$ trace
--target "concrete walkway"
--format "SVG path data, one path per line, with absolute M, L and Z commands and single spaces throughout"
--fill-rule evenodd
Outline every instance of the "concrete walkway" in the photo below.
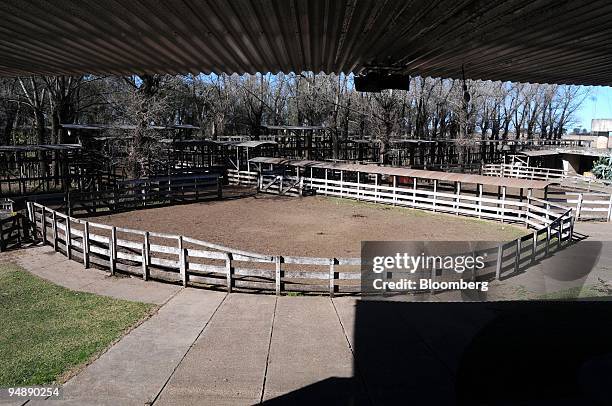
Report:
M 379 405 L 411 402 L 415 404 L 490 404 L 502 393 L 511 393 L 508 404 L 591 404 L 612 379 L 610 302 L 561 303 L 523 302 L 475 303 L 417 303 L 368 301 L 349 297 L 294 297 L 218 292 L 143 281 L 136 278 L 115 278 L 94 270 L 88 270 L 45 247 L 0 255 L 0 261 L 13 261 L 36 275 L 71 288 L 120 298 L 162 304 L 160 310 L 64 385 L 64 400 L 30 401 L 26 405 L 249 405 L 262 403 L 267 405 L 322 404 Z M 522 402 L 534 395 L 551 397 L 552 402 Z M 575 399 L 574 403 L 559 402 L 565 396 Z M 512 392 L 506 389 L 519 376 L 520 384 L 514 383 Z M 580 390 L 573 379 L 580 374 Z M 588 391 L 588 399 L 579 391 Z

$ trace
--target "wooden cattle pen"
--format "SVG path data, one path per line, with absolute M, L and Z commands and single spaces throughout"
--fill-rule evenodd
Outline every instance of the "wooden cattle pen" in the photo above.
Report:
M 76 182 L 82 184 L 87 181 L 95 180 L 95 175 L 87 171 L 89 167 L 85 164 L 86 160 L 81 158 L 82 148 L 77 144 L 59 144 L 55 145 L 36 145 L 0 146 L 0 196 L 7 196 L 24 195 L 38 193 L 63 192 L 69 189 L 72 182 Z
M 278 295 L 291 291 L 335 294 L 360 292 L 360 258 L 323 258 L 260 254 L 227 247 L 184 236 L 129 229 L 91 222 L 66 215 L 36 203 L 28 203 L 29 220 L 35 227 L 37 235 L 40 239 L 73 260 L 82 262 L 85 268 L 95 266 L 109 271 L 111 275 L 120 272 L 136 275 L 146 280 L 155 279 L 181 283 L 186 286 L 220 287 L 230 292 L 234 289 L 274 292 Z M 571 242 L 573 231 L 573 220 L 571 209 L 561 212 L 545 209 L 532 203 L 525 203 L 526 213 L 532 213 L 523 219 L 525 225 L 536 228 L 531 232 L 513 241 L 476 251 L 475 255 L 487 255 L 489 274 L 477 276 L 489 280 L 503 279 L 523 271 L 535 262 L 561 249 Z M 431 276 L 436 280 L 441 280 L 446 276 L 434 271 Z
M 212 171 L 194 174 L 156 177 L 118 182 L 115 187 L 101 190 L 69 193 L 66 203 L 67 213 L 71 215 L 80 212 L 85 212 L 91 214 L 108 211 L 113 212 L 171 204 L 194 202 L 211 199 L 222 199 L 222 190 L 223 174 Z
M 20 213 L 15 213 L 15 202 L 10 199 L 2 198 L 0 201 L 0 252 L 13 248 L 19 247 L 24 241 L 28 240 L 28 232 L 29 228 L 27 219 Z
M 368 165 L 351 164 L 258 157 L 250 161 L 260 169 L 256 173 L 241 173 L 241 177 L 256 176 L 258 190 L 283 195 L 306 195 L 314 193 L 321 195 L 353 199 L 470 216 L 503 221 L 530 222 L 536 213 L 526 209 L 532 204 L 548 204 L 545 200 L 536 198 L 534 191 L 538 191 L 545 198 L 550 185 L 556 182 L 551 180 L 547 181 L 500 178 L 478 175 L 462 174 Z
M 356 165 L 311 161 L 295 161 L 261 157 L 251 159 L 251 163 L 259 168 L 259 172 L 232 171 L 229 177 L 243 184 L 257 185 L 261 192 L 273 191 L 282 194 L 307 195 L 309 191 L 318 194 L 421 209 L 524 225 L 532 231 L 515 240 L 482 250 L 489 259 L 489 273 L 478 278 L 501 279 L 523 271 L 536 261 L 562 248 L 572 241 L 574 219 L 572 209 L 535 196 L 533 190 L 545 191 L 553 181 L 500 178 L 489 176 L 446 173 L 369 165 Z M 75 218 L 36 203 L 28 203 L 29 217 L 41 239 L 72 259 L 82 261 L 86 268 L 95 265 L 111 272 L 124 272 L 137 275 L 145 279 L 152 278 L 202 286 L 275 292 L 279 294 L 292 291 L 335 294 L 340 293 L 355 293 L 360 291 L 360 258 L 332 258 L 268 255 L 246 251 L 184 236 L 117 227 Z M 484 186 L 497 188 L 497 194 L 489 195 L 483 193 Z M 441 280 L 445 276 L 435 271 L 430 276 L 435 280 Z M 461 187 L 468 184 L 477 185 L 473 191 Z M 514 196 L 506 192 L 509 187 L 519 191 Z

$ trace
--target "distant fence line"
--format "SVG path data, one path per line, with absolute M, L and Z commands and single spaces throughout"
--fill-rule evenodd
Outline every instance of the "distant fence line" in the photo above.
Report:
M 505 177 L 539 180 L 562 179 L 572 183 L 561 183 L 561 191 L 549 191 L 549 201 L 569 207 L 572 207 L 575 218 L 580 220 L 587 219 L 598 219 L 612 222 L 612 182 L 569 173 L 563 170 L 512 165 L 508 164 L 488 164 L 482 166 L 482 174 L 486 176 Z M 585 189 L 595 188 L 600 190 L 588 192 L 582 192 L 576 189 L 581 187 Z
M 302 177 L 262 173 L 256 178 L 251 177 L 251 185 L 257 185 L 259 191 L 283 195 L 296 196 L 311 192 L 321 195 L 379 203 L 480 218 L 519 223 L 529 227 L 538 228 L 547 226 L 560 215 L 569 209 L 557 203 L 533 197 L 529 195 L 522 201 L 511 199 L 503 195 L 499 198 L 485 197 L 480 187 L 477 195 L 462 193 L 460 189 L 453 193 L 442 191 L 418 188 L 416 182 L 410 187 L 389 186 L 313 177 Z M 248 175 L 256 172 L 242 172 L 244 185 Z
M 12 199 L 2 198 L 0 201 L 0 252 L 13 248 L 19 247 L 23 242 L 29 239 L 30 235 L 29 223 L 22 213 L 15 213 L 15 203 Z
M 612 181 L 589 177 L 570 172 L 566 170 L 536 167 L 532 167 L 524 165 L 502 164 L 486 164 L 482 166 L 482 174 L 486 176 L 491 176 L 517 178 L 525 179 L 538 180 L 563 179 L 570 179 L 583 182 L 588 185 L 593 184 L 597 185 L 612 186 Z
M 67 211 L 70 216 L 76 212 L 96 213 L 101 210 L 118 211 L 181 202 L 197 201 L 205 199 L 222 197 L 222 180 L 220 174 L 199 174 L 195 175 L 188 175 L 157 177 L 149 179 L 133 180 L 118 182 L 114 188 L 106 190 L 68 193 Z

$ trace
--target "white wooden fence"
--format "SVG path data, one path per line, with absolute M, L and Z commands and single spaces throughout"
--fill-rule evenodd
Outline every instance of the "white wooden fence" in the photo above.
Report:
M 257 184 L 258 178 L 257 173 L 253 172 L 245 171 L 241 171 L 233 169 L 227 169 L 227 175 L 230 185 L 236 185 L 253 186 Z
M 482 166 L 482 175 L 489 176 L 517 178 L 525 179 L 538 180 L 567 179 L 583 183 L 587 185 L 592 185 L 612 186 L 612 182 L 576 174 L 565 170 L 526 166 L 522 166 L 507 164 L 486 164 Z
M 10 213 L 14 212 L 14 201 L 10 199 L 6 198 L 0 198 L 0 211 L 4 211 Z
M 185 286 L 193 284 L 224 288 L 230 293 L 233 288 L 277 292 L 296 291 L 338 293 L 360 292 L 360 258 L 319 258 L 276 255 L 272 256 L 239 250 L 183 236 L 129 229 L 91 222 L 71 217 L 36 203 L 28 202 L 28 217 L 39 237 L 72 260 L 81 261 L 86 269 L 93 264 L 107 270 L 112 274 L 118 271 L 138 275 L 145 280 L 152 278 L 181 283 Z M 490 277 L 499 279 L 519 272 L 534 261 L 563 247 L 572 240 L 573 220 L 571 209 L 558 213 L 562 206 L 532 198 L 527 202 L 508 202 L 482 198 L 475 201 L 472 196 L 457 195 L 420 190 L 410 191 L 389 191 L 390 187 L 324 181 L 309 178 L 304 180 L 328 195 L 355 198 L 361 200 L 405 205 L 411 207 L 520 222 L 537 229 L 522 237 L 494 248 L 494 274 Z M 433 278 L 440 276 L 434 273 Z
M 499 176 L 518 178 L 542 180 L 559 179 L 564 180 L 558 190 L 548 191 L 549 201 L 573 208 L 574 217 L 579 220 L 597 220 L 612 221 L 612 183 L 601 180 L 574 174 L 570 174 L 566 171 L 553 169 L 511 165 L 505 164 L 490 164 L 482 166 L 482 175 L 501 177 Z M 577 188 L 597 189 L 600 191 L 580 192 Z
M 498 198 L 483 196 L 482 191 L 477 195 L 463 193 L 459 190 L 455 193 L 412 187 L 387 186 L 310 177 L 301 178 L 286 176 L 283 179 L 285 187 L 279 192 L 281 185 L 278 181 L 279 175 L 261 175 L 260 190 L 280 194 L 297 195 L 306 190 L 315 191 L 317 195 L 331 196 L 406 207 L 467 216 L 522 224 L 529 227 L 538 228 L 546 227 L 560 215 L 559 211 L 567 211 L 569 208 L 552 203 L 547 206 L 536 202 L 533 198 L 528 196 L 523 202 L 503 197 Z M 288 191 L 288 185 L 293 187 Z

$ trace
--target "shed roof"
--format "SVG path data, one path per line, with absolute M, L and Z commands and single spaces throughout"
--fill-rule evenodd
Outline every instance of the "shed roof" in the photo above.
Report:
M 68 151 L 79 150 L 83 147 L 79 144 L 54 144 L 50 145 L 44 144 L 39 144 L 37 145 L 26 145 L 4 146 L 0 146 L 0 152 L 19 152 L 42 151 Z
M 309 131 L 324 130 L 328 128 L 327 126 L 295 126 L 285 125 L 287 126 L 279 125 L 264 125 L 260 126 L 269 130 L 277 130 L 300 131 Z
M 250 159 L 250 163 L 258 163 L 282 165 L 305 168 L 315 168 L 328 169 L 395 176 L 401 176 L 452 182 L 457 182 L 524 189 L 543 189 L 551 184 L 559 184 L 558 180 L 543 181 L 467 174 L 445 172 L 393 167 L 381 166 L 369 164 L 353 164 L 306 160 L 293 160 L 281 158 L 258 157 Z
M 520 155 L 532 157 L 545 156 L 549 156 L 558 155 L 560 151 L 548 149 L 544 149 L 542 150 L 528 150 L 517 152 L 516 155 Z
M 277 145 L 277 142 L 273 141 L 265 140 L 254 140 L 250 141 L 246 141 L 235 144 L 233 145 L 239 147 L 251 148 L 255 148 L 264 145 Z
M 63 123 L 59 125 L 66 129 L 89 130 L 98 130 L 100 131 L 110 129 L 115 129 L 128 130 L 135 129 L 137 125 L 127 124 L 83 124 Z M 189 129 L 199 129 L 201 128 L 196 126 L 190 125 L 182 125 L 160 126 L 155 126 L 153 125 L 148 127 L 151 129 L 162 130 Z
M 312 0 L 208 0 L 121 1 L 109 0 L 83 1 L 20 0 L 2 2 L 0 9 L 0 75 L 56 74 L 209 73 L 301 72 L 305 71 L 359 73 L 372 67 L 391 68 L 413 75 L 461 79 L 463 70 L 466 78 L 525 82 L 612 85 L 612 54 L 609 41 L 612 24 L 612 3 L 608 0 L 576 1 L 474 0 L 404 1 L 340 0 L 334 1 Z

